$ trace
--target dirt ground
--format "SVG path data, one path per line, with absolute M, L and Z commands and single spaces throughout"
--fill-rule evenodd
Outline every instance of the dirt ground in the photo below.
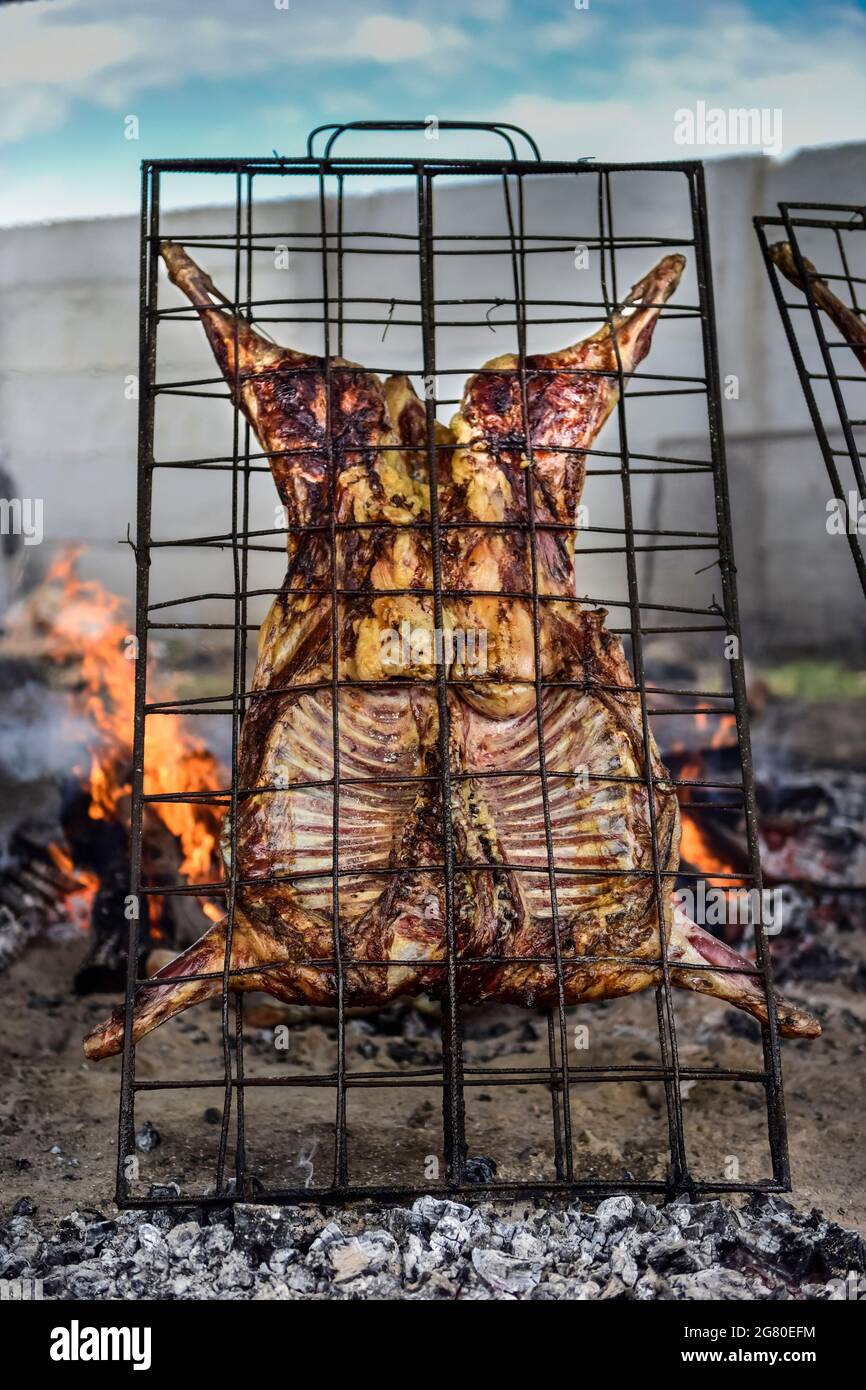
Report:
M 80 1039 L 114 1000 L 75 997 L 70 983 L 86 943 L 81 933 L 36 943 L 0 979 L 0 1052 L 5 1062 L 0 1108 L 0 1180 L 4 1213 L 23 1195 L 34 1201 L 42 1218 L 82 1207 L 113 1207 L 120 1060 L 85 1063 Z M 866 1042 L 866 951 L 860 934 L 827 927 L 826 948 L 846 961 L 831 980 L 789 980 L 785 991 L 820 1013 L 826 1027 L 820 1041 L 782 1044 L 795 1203 L 818 1207 L 831 1219 L 865 1232 L 866 1151 L 857 1134 L 862 1117 Z M 407 1084 L 396 1090 L 351 1088 L 348 1103 L 350 1177 L 358 1182 L 385 1181 L 435 1189 L 441 1158 L 441 1093 Z M 576 1172 L 590 1176 L 663 1178 L 668 1158 L 664 1096 L 658 1082 L 629 1081 L 574 1085 L 571 1107 Z M 290 1090 L 264 1086 L 247 1092 L 245 1119 L 249 1168 L 269 1187 L 327 1183 L 331 1177 L 334 1092 L 307 1086 Z M 683 1084 L 686 1139 L 691 1170 L 698 1179 L 759 1178 L 770 1174 L 762 1087 L 753 1083 L 700 1081 Z M 138 1180 L 132 1189 L 146 1196 L 151 1182 L 178 1181 L 185 1193 L 212 1189 L 220 1129 L 221 1085 L 189 1091 L 147 1091 L 137 1097 L 136 1127 L 149 1122 L 160 1136 L 154 1148 L 137 1152 Z M 550 1096 L 541 1086 L 517 1083 L 492 1086 L 484 1081 L 467 1089 L 467 1130 L 471 1155 L 495 1158 L 500 1178 L 536 1180 L 554 1176 Z M 347 1032 L 347 1068 L 396 1075 L 440 1062 L 439 1024 L 433 1008 L 406 1004 L 379 1018 L 351 1018 Z M 659 1062 L 654 998 L 646 995 L 570 1010 L 571 1023 L 588 1027 L 588 1047 L 569 1053 L 573 1067 Z M 191 1011 L 147 1037 L 138 1050 L 137 1079 L 219 1081 L 223 1067 L 218 1008 L 205 1005 Z M 759 1069 L 762 1051 L 752 1021 L 710 999 L 679 993 L 675 999 L 681 1065 Z M 487 1009 L 467 1012 L 466 1066 L 531 1067 L 547 1063 L 546 1024 L 542 1016 L 512 1008 Z M 245 1075 L 276 1078 L 296 1071 L 309 1077 L 333 1067 L 336 1034 L 329 1017 L 313 1019 L 299 1011 L 288 1018 L 287 1049 L 277 1048 L 273 1028 L 245 1028 Z

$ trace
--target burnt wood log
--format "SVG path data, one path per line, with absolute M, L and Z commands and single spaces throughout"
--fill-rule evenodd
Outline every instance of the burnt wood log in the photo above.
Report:
M 155 814 L 147 813 L 144 820 L 142 835 L 142 880 L 155 890 L 180 886 L 188 882 L 181 871 L 183 855 L 180 841 Z M 160 939 L 160 944 L 182 948 L 192 945 L 212 925 L 194 894 L 168 894 L 161 902 L 161 911 L 158 923 L 152 922 L 151 947 L 156 936 Z
M 96 874 L 100 881 L 91 912 L 92 946 L 74 981 L 79 994 L 123 991 L 126 982 L 129 930 L 127 903 L 130 893 L 130 865 L 129 832 L 123 816 L 117 820 L 91 819 L 88 790 L 77 785 L 69 795 L 64 817 L 64 825 L 74 862 Z M 141 894 L 139 905 L 140 923 L 138 973 L 142 975 L 145 958 L 155 944 L 180 950 L 200 937 L 211 924 L 194 895 L 159 896 L 158 889 L 182 886 L 186 881 L 181 871 L 182 849 L 177 837 L 154 812 L 147 810 L 142 827 L 142 880 L 158 894 Z
M 90 926 L 91 949 L 75 976 L 74 987 L 78 994 L 121 992 L 125 986 L 127 966 L 129 921 L 125 913 L 126 901 L 129 894 L 129 862 L 127 853 L 125 858 L 104 869 L 91 909 Z M 146 951 L 147 932 L 141 934 L 144 940 L 139 949 L 139 965 Z

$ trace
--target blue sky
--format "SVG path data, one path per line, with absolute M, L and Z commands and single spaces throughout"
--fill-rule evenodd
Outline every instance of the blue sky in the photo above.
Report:
M 684 106 L 757 107 L 782 111 L 783 157 L 802 147 L 866 138 L 866 0 L 840 4 L 808 0 L 729 0 L 704 4 L 679 0 L 588 0 L 588 8 L 576 8 L 574 0 L 321 0 L 232 0 L 31 0 L 0 6 L 0 224 L 134 211 L 138 206 L 138 161 L 151 157 L 300 153 L 310 127 L 335 119 L 428 117 L 512 120 L 530 129 L 549 158 L 593 155 L 613 160 L 715 156 L 732 151 L 718 146 L 685 150 L 674 142 L 675 113 Z M 196 202 L 200 185 L 175 183 L 175 201 Z M 137 116 L 139 139 L 125 139 L 125 117 Z M 448 138 L 443 134 L 436 153 L 448 154 Z M 482 154 L 492 146 L 477 142 L 470 152 Z

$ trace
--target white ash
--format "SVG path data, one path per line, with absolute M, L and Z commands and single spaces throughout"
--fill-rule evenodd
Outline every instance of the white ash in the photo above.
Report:
M 239 1204 L 233 1208 L 126 1211 L 111 1219 L 91 1210 L 77 1210 L 52 1228 L 42 1227 L 31 1203 L 22 1200 L 0 1228 L 0 1278 L 42 1278 L 45 1297 L 55 1299 L 532 1299 L 723 1300 L 844 1298 L 843 1282 L 866 1274 L 866 1247 L 860 1236 L 826 1220 L 818 1211 L 799 1212 L 779 1197 L 755 1197 L 739 1208 L 721 1201 L 675 1202 L 657 1207 L 623 1194 L 596 1205 L 463 1204 L 428 1195 L 409 1208 L 348 1209 L 326 1215 L 317 1209 Z

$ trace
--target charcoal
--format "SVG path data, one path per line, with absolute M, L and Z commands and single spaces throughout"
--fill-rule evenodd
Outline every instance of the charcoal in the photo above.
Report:
M 274 1249 L 292 1244 L 293 1220 L 293 1208 L 270 1208 L 247 1204 L 237 1204 L 234 1209 L 234 1228 L 235 1244 L 251 1258 L 259 1262 L 268 1261 Z
M 515 1232 L 511 1244 L 511 1253 L 517 1258 L 526 1260 L 543 1261 L 545 1254 L 544 1242 L 537 1236 L 528 1230 L 522 1229 Z
M 5 1280 L 15 1279 L 26 1275 L 29 1268 L 29 1260 L 26 1255 L 8 1254 L 0 1262 L 0 1276 Z
M 248 1289 L 252 1286 L 254 1279 L 253 1273 L 240 1251 L 235 1250 L 230 1252 L 222 1262 L 217 1279 L 218 1286 L 221 1290 L 234 1289 Z
M 218 1257 L 227 1254 L 232 1247 L 234 1239 L 234 1232 L 226 1225 L 210 1226 L 204 1235 L 204 1245 L 209 1255 Z
M 117 1232 L 117 1222 L 100 1218 L 87 1226 L 85 1232 L 85 1241 L 88 1246 L 95 1247 L 102 1244 Z
M 0 1273 L 6 1278 L 41 1277 L 47 1297 L 59 1299 L 260 1299 L 559 1300 L 839 1299 L 842 1279 L 858 1280 L 866 1268 L 866 1248 L 860 1236 L 826 1220 L 820 1212 L 802 1212 L 778 1195 L 751 1198 L 741 1209 L 720 1200 L 653 1205 L 627 1195 L 608 1197 L 594 1208 L 575 1202 L 550 1209 L 531 1202 L 515 1207 L 484 1201 L 463 1204 L 430 1194 L 407 1207 L 352 1209 L 328 1216 L 313 1208 L 269 1207 L 244 1202 L 227 1208 L 123 1211 L 114 1219 L 82 1208 L 57 1221 L 21 1211 L 0 1224 Z
M 161 1136 L 152 1123 L 148 1119 L 140 1125 L 135 1134 L 135 1147 L 143 1152 L 152 1152 L 161 1142 Z
M 416 1200 L 412 1209 L 426 1226 L 434 1228 L 445 1215 L 453 1213 L 458 1219 L 467 1219 L 470 1213 L 470 1208 L 466 1206 L 446 1200 L 438 1199 L 432 1196 L 426 1196 Z
M 639 1276 L 639 1267 L 631 1243 L 625 1240 L 615 1244 L 610 1253 L 610 1265 L 612 1274 L 618 1278 L 626 1288 L 633 1288 Z
M 676 1274 L 670 1281 L 667 1298 L 706 1301 L 745 1300 L 764 1299 L 772 1297 L 771 1291 L 760 1280 L 752 1281 L 738 1271 L 721 1268 L 716 1268 L 688 1274 Z
M 334 1273 L 334 1281 L 338 1284 L 349 1284 L 384 1272 L 397 1276 L 402 1270 L 402 1263 L 397 1243 L 389 1233 L 383 1230 L 375 1230 L 342 1242 L 334 1242 L 330 1250 L 330 1258 Z
M 446 1260 L 445 1252 L 440 1249 L 429 1249 L 417 1235 L 410 1233 L 407 1237 L 403 1254 L 404 1278 L 407 1285 L 417 1284 L 429 1279 Z
M 508 1256 L 494 1250 L 484 1250 L 476 1248 L 472 1252 L 472 1261 L 473 1267 L 483 1281 L 494 1293 L 525 1296 L 537 1286 L 541 1277 L 541 1266 L 536 1262 Z
M 465 1179 L 468 1183 L 482 1185 L 491 1183 L 495 1180 L 497 1172 L 497 1165 L 495 1160 L 489 1157 L 475 1156 L 467 1159 L 464 1168 Z
M 652 1269 L 669 1275 L 694 1272 L 700 1269 L 705 1262 L 697 1248 L 672 1231 L 652 1242 L 646 1252 L 646 1262 Z
M 111 1286 L 111 1280 L 104 1270 L 91 1261 L 84 1261 L 69 1275 L 67 1287 L 71 1298 L 82 1300 L 92 1300 L 104 1298 L 110 1294 Z
M 745 1205 L 746 1215 L 762 1217 L 771 1213 L 789 1219 L 795 1214 L 793 1206 L 778 1194 L 752 1194 L 748 1199 Z
M 815 1247 L 815 1275 L 826 1281 L 834 1277 L 844 1277 L 850 1270 L 862 1275 L 866 1274 L 866 1243 L 860 1234 L 845 1229 L 834 1223 L 830 1223 L 826 1227 L 819 1244 Z
M 192 1254 L 202 1235 L 201 1227 L 196 1222 L 188 1221 L 180 1224 L 172 1229 L 167 1235 L 166 1242 L 171 1256 L 177 1259 L 188 1259 Z
M 77 1243 L 60 1244 L 52 1243 L 46 1250 L 43 1256 L 43 1263 L 46 1268 L 72 1267 L 77 1265 L 86 1257 L 87 1251 L 85 1245 Z
M 600 1231 L 607 1232 L 618 1229 L 627 1224 L 634 1214 L 634 1201 L 629 1195 L 608 1198 L 600 1203 L 595 1214 L 596 1221 Z
M 149 1191 L 148 1195 L 150 1199 L 163 1200 L 181 1196 L 181 1189 L 179 1184 L 175 1182 L 167 1183 L 155 1183 L 150 1185 Z
M 776 972 L 776 977 L 779 982 L 831 982 L 845 977 L 849 972 L 849 961 L 836 949 L 821 940 L 814 940 L 803 950 L 788 959 Z

